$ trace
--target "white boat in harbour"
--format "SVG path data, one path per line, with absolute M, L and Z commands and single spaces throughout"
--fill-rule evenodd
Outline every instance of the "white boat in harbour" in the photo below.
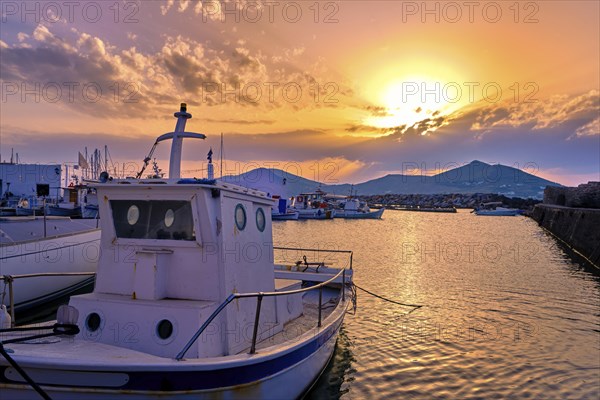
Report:
M 341 200 L 335 200 L 335 218 L 358 219 L 381 219 L 385 208 L 381 208 L 376 210 L 371 210 L 366 202 L 362 202 L 358 199 L 353 197 L 345 197 Z
M 483 216 L 514 216 L 519 214 L 521 210 L 515 209 L 502 207 L 503 202 L 490 202 L 486 203 L 482 203 L 478 208 L 473 211 L 476 215 Z
M 315 192 L 303 193 L 292 198 L 289 210 L 300 213 L 298 219 L 333 219 L 337 213 L 325 199 L 326 192 L 325 194 L 319 187 Z
M 61 217 L 6 217 L 0 219 L 0 276 L 12 278 L 0 279 L 0 285 L 4 285 L 9 280 L 13 280 L 14 292 L 13 304 L 18 311 L 34 307 L 71 292 L 91 282 L 94 278 L 90 276 L 44 276 L 25 279 L 16 279 L 15 277 L 31 274 L 88 273 L 93 274 L 96 270 L 99 249 L 100 233 L 95 221 L 73 220 Z M 5 296 L 0 301 L 9 306 L 9 297 Z
M 335 269 L 322 263 L 274 265 L 271 214 L 272 201 L 265 193 L 211 179 L 180 179 L 180 163 L 183 138 L 205 138 L 200 134 L 185 131 L 186 120 L 192 117 L 182 103 L 175 131 L 160 136 L 155 143 L 172 138 L 171 158 L 168 179 L 115 180 L 96 184 L 100 204 L 101 248 L 95 289 L 93 293 L 72 297 L 68 306 L 59 309 L 57 325 L 49 324 L 51 339 L 34 344 L 20 332 L 3 331 L 4 348 L 0 347 L 5 360 L 0 359 L 0 393 L 9 399 L 29 399 L 35 397 L 34 389 L 53 399 L 284 399 L 298 398 L 309 389 L 331 359 L 339 331 L 351 299 L 352 257 L 350 251 L 350 269 Z M 65 332 L 75 337 L 64 338 Z M 36 325 L 36 334 L 43 328 Z
M 287 199 L 280 198 L 277 196 L 273 197 L 276 202 L 276 206 L 273 207 L 271 215 L 273 221 L 278 220 L 298 220 L 299 216 L 299 212 L 288 209 L 287 204 Z

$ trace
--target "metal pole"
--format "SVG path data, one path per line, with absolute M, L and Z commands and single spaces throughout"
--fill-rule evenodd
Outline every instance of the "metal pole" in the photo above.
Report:
M 45 239 L 47 236 L 47 220 L 46 213 L 47 215 L 46 204 L 46 199 L 44 196 L 43 203 L 43 211 L 44 209 L 43 218 L 44 237 Z
M 320 287 L 319 290 L 319 298 L 318 317 L 318 327 L 321 327 L 322 323 L 322 311 L 321 307 L 322 301 L 322 287 Z
M 261 306 L 263 295 L 264 294 L 260 293 L 257 298 L 257 306 L 255 318 L 255 322 L 253 330 L 252 344 L 251 345 L 250 354 L 255 354 L 256 346 L 256 342 L 258 330 L 259 320 L 260 316 Z
M 11 327 L 15 327 L 15 317 L 14 302 L 13 285 L 13 281 L 12 277 L 8 276 L 9 300 L 9 304 L 11 319 Z
M 345 269 L 343 270 L 342 291 L 342 301 L 345 301 Z

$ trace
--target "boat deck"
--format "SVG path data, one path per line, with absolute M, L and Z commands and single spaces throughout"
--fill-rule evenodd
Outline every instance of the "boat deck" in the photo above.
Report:
M 37 240 L 44 238 L 44 224 L 43 217 L 6 217 L 0 218 L 0 245 L 8 245 Z M 52 238 L 97 229 L 97 220 L 93 219 L 71 219 L 67 217 L 46 217 L 46 238 Z
M 284 325 L 283 330 L 276 334 L 257 343 L 256 348 L 259 350 L 276 345 L 280 345 L 304 334 L 317 326 L 318 318 L 318 290 L 305 293 L 303 297 L 303 314 Z M 325 320 L 333 311 L 339 300 L 340 290 L 324 288 L 322 295 L 322 320 Z M 248 352 L 249 348 L 242 352 Z
M 19 360 L 32 366 L 42 363 L 60 364 L 64 367 L 76 368 L 84 360 L 94 359 L 94 369 L 101 370 L 116 363 L 128 365 L 130 367 L 144 365 L 152 365 L 156 368 L 167 365 L 173 365 L 178 363 L 174 358 L 157 356 L 126 348 L 63 336 L 37 339 L 22 343 L 9 344 L 5 346 L 11 349 L 13 356 L 18 356 Z M 303 297 L 304 312 L 301 316 L 284 325 L 284 330 L 257 343 L 257 353 L 267 355 L 272 353 L 271 346 L 291 345 L 303 335 L 316 328 L 318 319 L 318 290 L 305 293 Z M 324 288 L 322 295 L 323 308 L 322 313 L 323 324 L 338 306 L 340 291 L 336 289 Z M 0 333 L 0 340 L 4 340 L 48 332 L 47 331 Z M 221 357 L 207 358 L 187 359 L 194 364 L 209 362 L 214 362 Z M 56 321 L 52 321 L 28 326 L 46 327 L 53 325 Z M 253 356 L 248 354 L 249 348 L 237 354 L 244 359 Z M 43 353 L 39 352 L 43 347 Z

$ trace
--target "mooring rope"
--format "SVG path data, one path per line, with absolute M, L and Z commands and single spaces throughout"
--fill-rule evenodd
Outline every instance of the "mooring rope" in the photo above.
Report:
M 411 304 L 404 303 L 393 300 L 387 298 L 372 292 L 359 286 L 354 283 L 353 284 L 354 286 L 359 289 L 375 297 L 388 302 L 407 307 L 410 307 L 414 309 L 409 312 L 409 314 L 418 309 L 419 308 L 423 307 L 423 305 L 419 305 Z

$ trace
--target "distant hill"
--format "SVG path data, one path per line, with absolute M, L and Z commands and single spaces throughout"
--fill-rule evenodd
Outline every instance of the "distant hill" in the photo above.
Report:
M 353 186 L 353 190 L 361 195 L 394 194 L 496 193 L 510 197 L 535 198 L 542 199 L 545 186 L 561 186 L 561 185 L 525 172 L 519 169 L 497 164 L 492 165 L 476 160 L 468 164 L 431 176 L 392 174 L 365 182 Z M 288 197 L 302 192 L 313 191 L 319 186 L 318 182 L 307 179 L 276 169 L 259 168 L 240 175 L 223 177 L 223 181 L 250 187 L 270 193 Z M 324 191 L 339 194 L 349 194 L 352 185 L 348 184 L 338 185 L 320 185 Z

